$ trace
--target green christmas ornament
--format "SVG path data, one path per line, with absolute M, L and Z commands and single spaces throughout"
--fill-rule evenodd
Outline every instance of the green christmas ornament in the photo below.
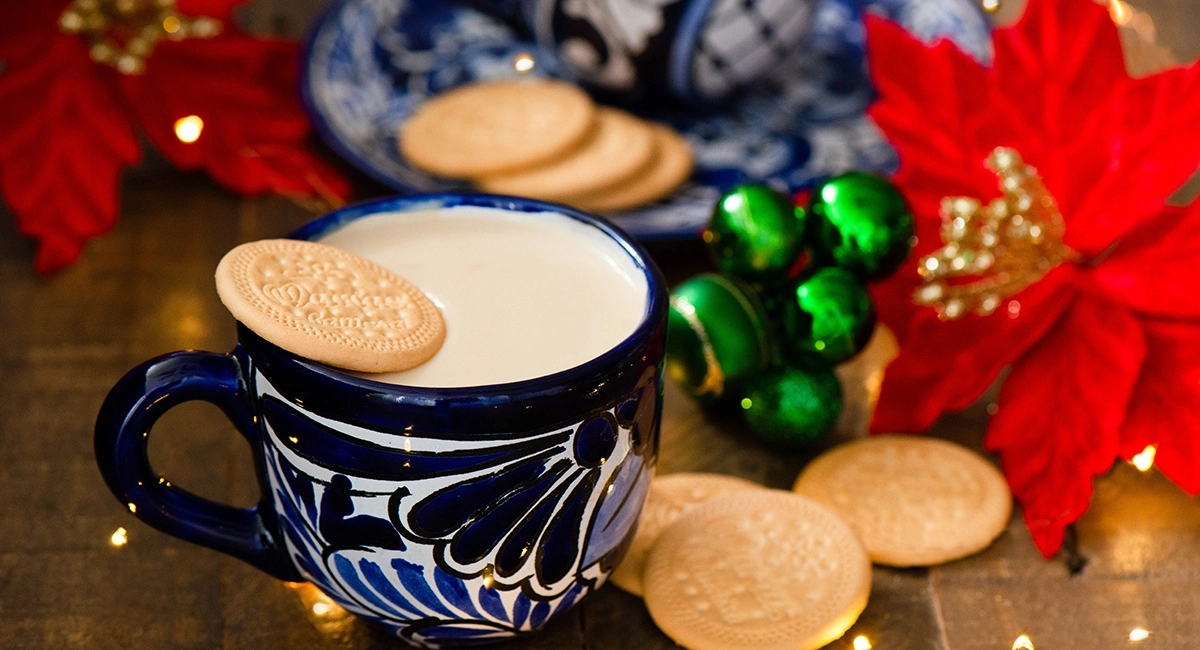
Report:
M 797 283 L 779 302 L 777 306 L 782 350 L 790 359 L 805 366 L 833 366 L 851 358 L 865 347 L 874 331 L 876 314 L 873 302 L 862 281 L 847 271 L 837 267 L 829 267 L 817 270 L 812 276 Z
M 746 423 L 755 436 L 767 444 L 781 448 L 801 448 L 819 439 L 833 428 L 841 411 L 842 402 L 841 387 L 832 370 L 803 370 L 795 368 L 782 368 L 765 374 L 752 383 L 741 403 Z
M 893 273 L 907 257 L 912 247 L 914 224 L 910 208 L 898 190 L 884 178 L 864 172 L 851 172 L 834 177 L 818 187 L 810 199 L 807 234 L 814 261 L 819 266 L 840 266 L 869 281 L 879 280 Z
M 729 278 L 716 274 L 702 274 L 687 280 L 672 291 L 667 324 L 667 348 L 666 371 L 687 393 L 699 398 L 722 398 L 732 386 L 738 386 L 760 373 L 770 362 L 772 353 L 766 317 L 753 292 Z
M 715 264 L 722 272 L 749 280 L 767 279 L 773 276 L 785 276 L 804 249 L 805 211 L 796 207 L 790 197 L 764 185 L 744 184 L 734 187 L 725 193 L 716 204 L 708 227 L 703 236 Z

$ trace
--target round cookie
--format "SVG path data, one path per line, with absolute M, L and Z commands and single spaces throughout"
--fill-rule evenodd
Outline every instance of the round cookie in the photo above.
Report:
M 897 435 L 880 435 L 838 446 L 813 460 L 798 477 L 793 490 L 821 502 L 839 514 L 856 531 L 874 562 L 899 567 L 934 565 L 967 556 L 986 548 L 1006 527 L 1011 514 L 1012 498 L 1003 475 L 983 457 L 965 447 L 938 439 Z
M 439 309 L 420 289 L 382 266 L 338 248 L 307 241 L 278 239 L 255 241 L 235 247 L 224 256 L 217 267 L 215 278 L 219 297 L 234 317 L 271 343 L 296 354 L 340 368 L 368 372 L 400 371 L 421 364 L 433 356 L 441 346 L 447 332 Z
M 646 560 L 655 542 L 662 531 L 686 512 L 716 496 L 734 491 L 766 489 L 760 485 L 744 479 L 726 475 L 703 473 L 674 473 L 655 477 L 650 486 L 646 501 L 641 513 L 635 535 L 623 559 L 609 577 L 611 582 L 625 591 L 639 596 L 643 594 L 643 574 Z
M 661 124 L 649 123 L 654 136 L 656 154 L 652 166 L 647 170 L 622 183 L 602 191 L 574 198 L 566 202 L 584 210 L 594 212 L 608 212 L 624 210 L 655 202 L 669 195 L 689 178 L 693 168 L 694 162 L 692 151 L 686 140 L 671 128 Z
M 565 82 L 542 79 L 509 79 L 464 85 L 437 95 L 422 104 L 400 127 L 398 145 L 400 153 L 415 166 L 429 172 L 449 177 L 466 178 L 498 173 L 538 165 L 559 157 L 584 141 L 592 130 L 595 119 L 595 107 L 588 95 L 578 88 Z
M 599 107 L 593 132 L 581 145 L 548 164 L 522 170 L 477 178 L 475 183 L 486 192 L 523 196 L 546 201 L 568 202 L 574 197 L 600 191 L 632 178 L 653 163 L 655 140 L 652 130 L 647 124 L 629 114 L 615 109 Z
M 714 498 L 690 511 L 664 530 L 650 554 L 644 576 L 646 604 L 655 623 L 677 643 L 693 650 L 814 650 L 842 636 L 866 607 L 871 583 L 871 566 L 866 553 L 850 528 L 832 512 L 810 499 L 781 490 L 739 491 Z

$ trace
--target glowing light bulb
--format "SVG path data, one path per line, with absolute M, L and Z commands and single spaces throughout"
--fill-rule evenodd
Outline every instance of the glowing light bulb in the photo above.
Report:
M 984 10 L 990 13 L 994 13 L 999 10 L 1000 4 L 999 0 L 982 0 L 982 6 Z
M 1125 25 L 1133 18 L 1133 12 L 1130 6 L 1121 0 L 1111 0 L 1110 5 L 1110 15 L 1112 20 L 1119 25 Z
M 1036 650 L 1036 649 L 1031 640 L 1027 635 L 1023 634 L 1017 637 L 1012 646 L 1012 650 Z
M 1143 472 L 1150 470 L 1153 466 L 1157 448 L 1153 445 L 1148 445 L 1144 450 L 1131 458 L 1131 463 L 1139 470 Z
M 530 72 L 536 67 L 536 60 L 528 53 L 523 52 L 516 55 L 513 60 L 513 67 L 516 72 L 523 74 Z
M 1139 642 L 1147 639 L 1150 635 L 1149 631 L 1142 628 L 1134 628 L 1129 634 L 1129 640 L 1132 642 Z
M 118 527 L 112 534 L 110 539 L 112 545 L 118 547 L 126 545 L 128 542 L 127 530 L 123 527 Z M 1131 637 L 1132 639 L 1132 632 Z
M 181 142 L 188 143 L 192 143 L 198 140 L 200 136 L 204 126 L 203 120 L 198 116 L 194 115 L 189 115 L 176 121 L 174 125 L 174 130 L 177 137 Z
M 854 638 L 853 642 L 853 646 L 854 650 L 871 650 L 872 646 L 867 637 L 861 635 Z
M 302 604 L 318 621 L 310 618 L 319 628 L 325 630 L 322 626 L 335 624 L 349 616 L 348 612 L 316 587 L 308 583 L 299 583 L 283 582 L 284 586 L 295 591 L 298 595 Z

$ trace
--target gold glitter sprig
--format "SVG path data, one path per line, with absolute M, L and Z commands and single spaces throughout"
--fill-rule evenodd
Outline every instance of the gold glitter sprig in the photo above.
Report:
M 59 28 L 64 33 L 85 35 L 89 45 L 89 55 L 94 61 L 108 65 L 127 75 L 141 74 L 145 69 L 145 63 L 158 42 L 163 39 L 178 41 L 190 38 L 210 38 L 219 34 L 223 28 L 222 21 L 209 17 L 188 17 L 177 14 L 175 0 L 73 0 L 59 19 Z
M 923 281 L 913 295 L 914 304 L 934 307 L 941 319 L 956 319 L 970 312 L 982 315 L 991 314 L 1005 300 L 1041 279 L 1055 266 L 1074 259 L 1077 254 L 1063 243 L 1065 228 L 1063 218 L 1053 197 L 1046 189 L 1036 169 L 1026 164 L 1015 150 L 1001 147 L 994 150 L 984 164 L 998 175 L 1002 196 L 983 206 L 979 200 L 967 197 L 946 197 L 941 206 L 943 247 L 920 260 L 918 269 Z

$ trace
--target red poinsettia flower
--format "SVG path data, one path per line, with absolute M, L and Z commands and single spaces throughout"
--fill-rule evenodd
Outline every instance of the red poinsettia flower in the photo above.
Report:
M 1195 64 L 1134 80 L 1126 73 L 1117 31 L 1106 9 L 1092 0 L 1031 0 L 1022 21 L 994 33 L 995 59 L 991 68 L 981 66 L 947 42 L 929 48 L 885 20 L 868 22 L 870 65 L 880 98 L 869 112 L 900 152 L 901 166 L 894 180 L 910 200 L 917 220 L 918 249 L 904 269 L 876 290 L 881 318 L 899 335 L 901 354 L 887 369 L 872 427 L 876 432 L 926 430 L 944 412 L 969 406 L 1010 366 L 985 438 L 986 447 L 997 453 L 1037 545 L 1048 558 L 1061 546 L 1065 527 L 1083 515 L 1091 499 L 1093 478 L 1152 444 L 1157 446 L 1157 465 L 1165 475 L 1193 494 L 1200 492 L 1200 300 L 1200 207 L 1168 208 L 1164 202 L 1200 165 L 1200 69 Z M 1014 295 L 1004 297 L 989 316 L 970 313 L 951 320 L 913 302 L 921 256 L 941 246 L 939 207 L 943 197 L 966 196 L 986 201 L 999 195 L 996 175 L 982 164 L 997 147 L 1010 147 L 1035 168 L 1062 213 L 1069 258 Z
M 79 255 L 85 241 L 110 229 L 117 219 L 119 171 L 140 161 L 139 132 L 172 164 L 183 170 L 203 170 L 224 187 L 241 194 L 277 193 L 330 198 L 348 195 L 347 182 L 304 147 L 309 127 L 296 96 L 298 46 L 292 42 L 249 37 L 235 29 L 230 13 L 239 0 L 180 0 L 176 3 L 146 0 L 89 2 L 0 2 L 0 191 L 14 213 L 19 231 L 40 241 L 35 264 L 40 272 L 51 272 L 72 263 Z M 120 50 L 143 29 L 152 36 L 150 52 L 117 62 L 112 50 Z M 205 17 L 194 38 L 182 38 L 194 17 Z M 189 118 L 179 133 L 175 124 Z

